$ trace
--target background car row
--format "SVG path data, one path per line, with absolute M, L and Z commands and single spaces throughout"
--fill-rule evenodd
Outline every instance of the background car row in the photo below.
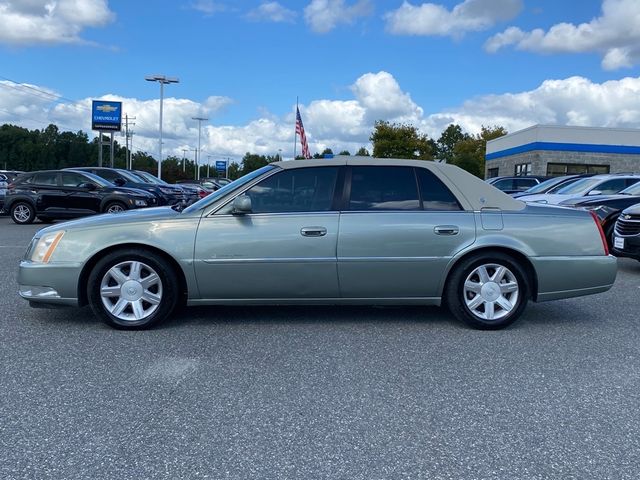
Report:
M 107 212 L 113 213 L 133 208 L 168 205 L 180 209 L 206 196 L 221 186 L 210 182 L 204 184 L 172 185 L 146 172 L 103 167 L 80 167 L 57 170 L 37 171 L 17 176 L 4 174 L 0 178 L 0 207 L 4 206 L 4 211 L 10 214 L 15 223 L 21 224 L 30 223 L 38 218 L 45 223 L 56 219 L 66 219 Z

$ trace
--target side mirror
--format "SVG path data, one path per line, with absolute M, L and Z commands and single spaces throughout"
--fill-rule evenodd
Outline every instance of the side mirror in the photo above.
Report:
M 246 195 L 240 195 L 233 200 L 232 207 L 232 214 L 237 215 L 242 215 L 247 214 L 252 212 L 252 207 L 251 198 Z
M 126 180 L 120 177 L 117 177 L 113 182 L 116 186 L 121 187 L 125 185 L 126 184 Z
M 79 184 L 79 188 L 85 189 L 90 191 L 94 191 L 97 188 L 95 184 L 88 182 L 84 183 Z
M 603 192 L 599 190 L 591 190 L 593 191 L 588 192 L 588 196 L 598 195 L 602 195 Z

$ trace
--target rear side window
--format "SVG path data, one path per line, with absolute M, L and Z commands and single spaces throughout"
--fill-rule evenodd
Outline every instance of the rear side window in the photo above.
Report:
M 513 179 L 502 179 L 493 183 L 493 186 L 499 189 L 504 191 L 507 190 L 514 190 L 515 188 Z
M 37 185 L 56 186 L 57 184 L 57 174 L 54 172 L 48 172 L 46 173 L 39 173 L 34 175 L 32 183 Z
M 368 167 L 353 167 L 351 178 L 351 192 L 348 207 L 351 211 L 387 210 L 421 210 L 415 173 L 412 167 Z
M 420 187 L 420 191 L 424 210 L 437 211 L 450 211 L 461 210 L 461 207 L 454 195 L 451 192 L 432 172 L 424 168 L 418 168 L 416 169 Z

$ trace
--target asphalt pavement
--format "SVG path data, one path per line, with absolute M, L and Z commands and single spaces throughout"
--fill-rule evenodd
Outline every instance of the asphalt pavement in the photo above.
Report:
M 638 479 L 640 468 L 640 262 L 620 259 L 617 285 L 607 294 L 531 305 L 522 319 L 506 331 L 486 332 L 467 329 L 440 308 L 297 307 L 207 307 L 183 309 L 173 320 L 152 331 L 126 332 L 113 330 L 94 319 L 89 309 L 33 310 L 17 296 L 16 268 L 33 233 L 44 225 L 16 226 L 6 216 L 0 221 L 0 479 L 512 479 Z

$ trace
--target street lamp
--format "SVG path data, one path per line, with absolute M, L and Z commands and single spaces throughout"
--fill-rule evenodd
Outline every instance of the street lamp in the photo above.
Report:
M 161 179 L 162 146 L 162 135 L 163 113 L 163 107 L 164 85 L 172 83 L 179 83 L 179 79 L 174 77 L 167 77 L 164 75 L 153 75 L 151 76 L 146 76 L 145 79 L 147 81 L 156 82 L 160 82 L 160 104 L 159 127 L 159 148 L 158 171 L 158 178 Z
M 196 165 L 197 175 L 195 179 L 198 180 L 200 179 L 200 175 L 199 162 L 201 154 L 201 122 L 203 121 L 207 121 L 210 119 L 203 117 L 192 117 L 193 120 L 197 120 L 198 122 L 198 145 L 197 150 L 198 150 L 196 158 Z

